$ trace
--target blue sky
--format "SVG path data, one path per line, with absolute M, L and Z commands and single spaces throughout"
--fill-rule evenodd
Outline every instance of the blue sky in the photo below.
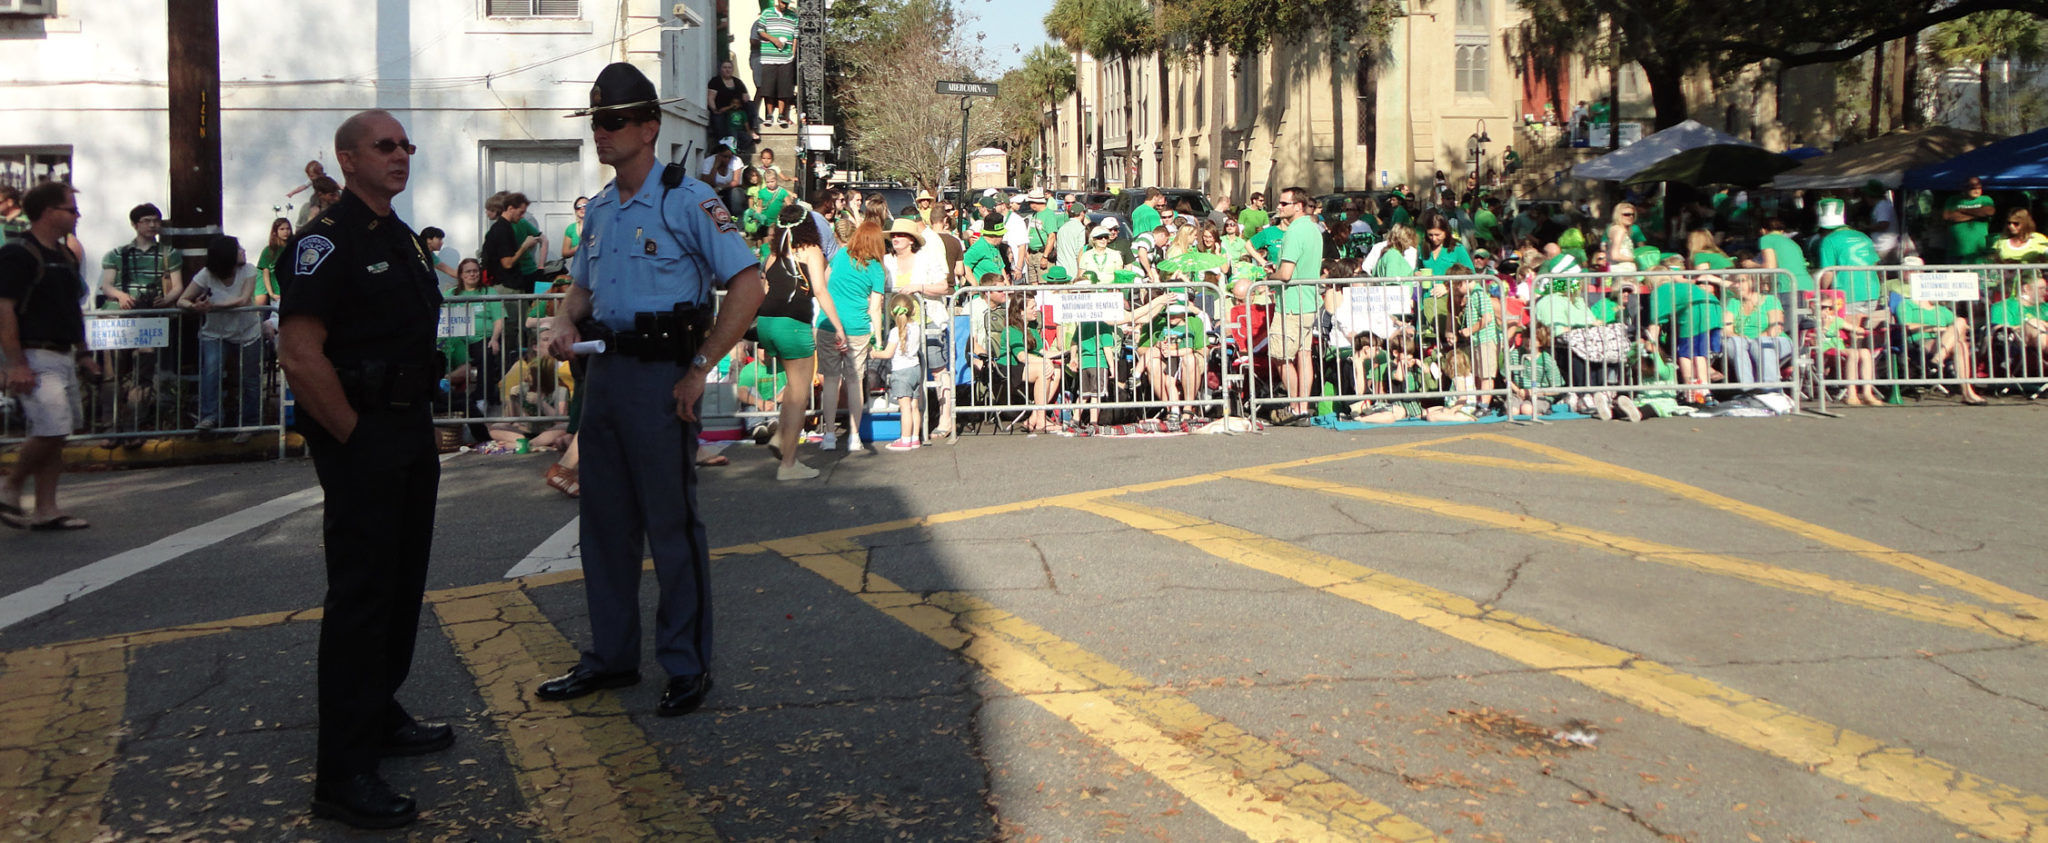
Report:
M 1025 53 L 1047 40 L 1042 25 L 1042 18 L 1051 8 L 1052 0 L 962 0 L 961 7 L 976 17 L 968 29 L 983 36 L 979 43 L 991 59 L 997 73 L 1019 66 Z

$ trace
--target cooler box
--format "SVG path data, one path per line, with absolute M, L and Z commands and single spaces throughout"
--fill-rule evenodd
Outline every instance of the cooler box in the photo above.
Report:
M 900 438 L 902 429 L 900 413 L 874 413 L 870 412 L 863 415 L 859 433 L 863 441 L 870 443 L 883 443 Z

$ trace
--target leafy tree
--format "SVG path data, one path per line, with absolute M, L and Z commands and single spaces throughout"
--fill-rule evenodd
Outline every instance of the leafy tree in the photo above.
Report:
M 2015 9 L 2038 15 L 2048 11 L 2048 0 L 1792 0 L 1527 0 L 1517 0 L 1530 15 L 1525 41 L 1563 48 L 1600 61 L 1615 59 L 1640 65 L 1651 90 L 1657 129 L 1683 122 L 1689 112 L 1682 81 L 1688 72 L 1702 68 L 1719 77 L 1767 60 L 1782 68 L 1837 62 L 1856 57 L 1884 43 L 1984 10 Z
M 931 188 L 937 187 L 957 161 L 961 114 L 959 97 L 937 94 L 936 83 L 941 80 L 971 80 L 979 77 L 980 53 L 965 37 L 956 11 L 947 0 L 841 0 L 834 6 L 835 21 L 849 3 L 863 3 L 860 15 L 834 31 L 839 60 L 834 92 L 844 111 L 853 150 L 869 173 Z M 970 148 L 987 145 L 999 136 L 999 111 L 983 101 L 974 107 L 967 140 Z
M 1102 0 L 1057 0 L 1041 21 L 1046 33 L 1070 52 L 1073 64 L 1078 68 L 1082 54 L 1090 52 L 1088 36 L 1090 22 Z M 1086 149 L 1087 130 L 1080 87 L 1078 83 L 1072 92 L 1074 98 L 1073 117 L 1077 155 Z M 1097 78 L 1097 90 L 1102 89 Z M 1099 62 L 1096 66 L 1099 75 L 1100 69 Z
M 2023 63 L 2037 61 L 2045 54 L 2041 20 L 2025 13 L 2007 10 L 1981 13 L 1939 25 L 1929 35 L 1925 42 L 1938 63 L 1946 67 L 1971 66 L 1979 76 L 1978 95 L 1980 130 L 1988 132 L 1993 131 L 1992 86 L 1991 64 L 2001 59 Z
M 1044 124 L 1044 108 L 1062 100 L 1077 87 L 1075 68 L 1067 53 L 1049 44 L 1043 44 L 1028 53 L 1020 67 L 1005 74 L 999 82 L 997 106 L 1002 129 L 1001 136 L 1006 147 L 1012 151 L 1011 164 L 1015 174 L 1026 177 L 1036 169 L 1036 159 L 1015 153 L 1031 148 Z M 1026 179 L 1019 176 L 1012 183 L 1025 183 Z

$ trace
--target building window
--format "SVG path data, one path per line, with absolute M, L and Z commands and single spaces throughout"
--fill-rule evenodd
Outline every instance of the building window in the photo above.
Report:
M 1644 87 L 1644 78 L 1642 69 L 1639 64 L 1631 63 L 1620 69 L 1617 74 L 1620 84 L 1619 93 L 1621 97 L 1632 99 L 1642 96 Z
M 1486 0 L 1457 0 L 1455 11 L 1455 27 L 1459 33 L 1475 32 L 1484 34 L 1490 30 L 1489 10 Z
M 486 16 L 522 18 L 532 17 L 555 18 L 580 18 L 579 0 L 486 0 Z
M 1489 70 L 1488 45 L 1482 41 L 1466 43 L 1461 40 L 1456 49 L 1455 78 L 1455 90 L 1458 95 L 1480 97 L 1486 96 L 1489 91 L 1488 80 Z
M 69 182 L 71 178 L 71 163 L 72 151 L 69 146 L 51 146 L 47 147 L 0 147 L 0 184 L 4 184 L 25 192 L 31 187 L 45 181 Z

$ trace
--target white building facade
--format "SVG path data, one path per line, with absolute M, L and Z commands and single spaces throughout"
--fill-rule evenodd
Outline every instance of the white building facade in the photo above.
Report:
M 588 119 L 564 119 L 570 111 L 587 106 L 591 82 L 606 63 L 623 60 L 638 65 L 668 98 L 659 149 L 665 159 L 694 162 L 705 148 L 705 82 L 716 72 L 716 37 L 714 19 L 713 0 L 354 0 L 332 3 L 219 0 L 223 230 L 240 238 L 253 261 L 275 216 L 296 217 L 311 191 L 286 196 L 305 182 L 304 165 L 317 160 L 340 182 L 331 142 L 336 125 L 350 113 L 375 107 L 393 111 L 417 146 L 409 187 L 394 207 L 414 228 L 442 227 L 455 254 L 475 255 L 486 226 L 481 200 L 498 189 L 527 193 L 553 253 L 573 215 L 573 200 L 599 191 L 611 173 L 596 160 Z M 83 213 L 79 232 L 90 261 L 133 236 L 126 213 L 138 203 L 153 202 L 176 222 L 169 194 L 168 37 L 174 0 L 57 0 L 51 16 L 0 16 L 0 178 L 18 186 L 56 176 L 78 186 Z

